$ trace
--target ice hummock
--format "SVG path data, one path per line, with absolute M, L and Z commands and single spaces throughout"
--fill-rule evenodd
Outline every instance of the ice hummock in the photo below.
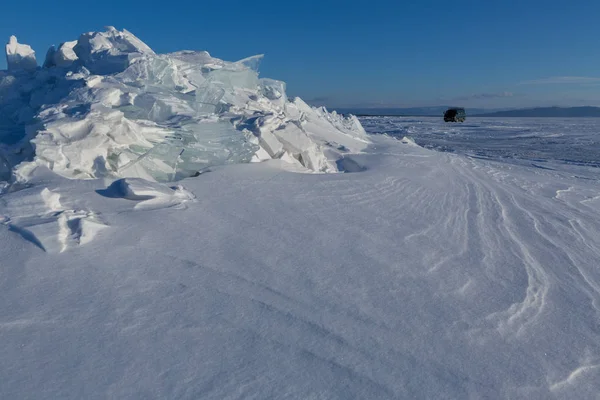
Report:
M 37 68 L 37 62 L 35 57 L 35 53 L 29 45 L 18 43 L 16 36 L 11 36 L 7 45 L 6 46 L 6 52 L 7 66 L 9 71 L 17 71 L 21 70 L 32 71 Z
M 93 73 L 103 75 L 120 72 L 127 68 L 131 60 L 141 55 L 155 55 L 152 49 L 132 34 L 126 30 L 119 31 L 110 25 L 105 32 L 91 32 L 82 34 L 77 42 L 73 47 L 73 51 L 86 67 Z
M 78 57 L 74 50 L 75 45 L 77 45 L 78 41 L 71 41 L 69 42 L 65 42 L 60 45 L 58 49 L 53 46 L 48 50 L 44 64 L 44 68 L 49 68 L 54 66 L 63 67 L 67 67 L 73 64 L 78 58 Z
M 263 55 L 252 56 L 236 62 L 229 62 L 215 58 L 205 51 L 182 51 L 159 55 L 130 32 L 109 27 L 106 31 L 85 33 L 76 41 L 66 42 L 48 51 L 43 67 L 33 71 L 24 60 L 35 60 L 33 50 L 11 39 L 11 55 L 19 54 L 19 60 L 9 64 L 9 70 L 0 72 L 0 180 L 9 178 L 12 172 L 17 179 L 26 180 L 37 166 L 44 166 L 65 177 L 82 179 L 104 177 L 135 177 L 159 181 L 172 181 L 196 174 L 212 166 L 272 159 L 282 159 L 313 172 L 335 172 L 341 149 L 358 152 L 368 144 L 364 130 L 356 118 L 348 118 L 309 106 L 300 99 L 287 99 L 284 82 L 259 77 L 258 69 Z M 17 69 L 30 69 L 31 74 L 16 73 Z

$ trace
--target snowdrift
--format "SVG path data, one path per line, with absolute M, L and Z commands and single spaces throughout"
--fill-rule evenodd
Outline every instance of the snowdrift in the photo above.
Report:
M 103 177 L 137 177 L 155 181 L 171 181 L 194 175 L 211 166 L 274 159 L 281 159 L 313 172 L 337 172 L 336 162 L 346 152 L 360 152 L 369 142 L 358 119 L 311 107 L 298 98 L 287 100 L 284 82 L 258 77 L 258 69 L 262 56 L 253 56 L 234 63 L 220 60 L 203 51 L 183 51 L 167 54 L 158 54 L 130 32 L 109 27 L 106 31 L 81 34 L 79 39 L 49 49 L 42 67 L 37 67 L 35 52 L 12 36 L 6 48 L 8 71 L 0 71 L 0 180 L 9 180 L 12 173 L 19 180 L 28 180 L 37 166 L 45 166 L 64 177 L 84 179 Z

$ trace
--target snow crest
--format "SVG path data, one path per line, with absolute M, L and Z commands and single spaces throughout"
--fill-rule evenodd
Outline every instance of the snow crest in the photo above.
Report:
M 16 36 L 11 36 L 7 45 L 6 46 L 6 55 L 8 70 L 10 71 L 29 70 L 27 71 L 35 70 L 37 66 L 35 55 L 35 53 L 30 46 L 18 43 Z
M 361 152 L 369 142 L 362 126 L 356 117 L 345 117 L 309 106 L 300 99 L 288 99 L 284 82 L 257 76 L 261 55 L 234 62 L 220 60 L 203 51 L 183 51 L 167 54 L 158 54 L 130 32 L 109 27 L 105 32 L 84 33 L 79 39 L 49 49 L 42 68 L 36 66 L 35 54 L 29 46 L 19 44 L 13 36 L 7 46 L 8 71 L 0 71 L 0 181 L 14 178 L 26 182 L 38 166 L 44 166 L 65 177 L 78 179 L 134 177 L 155 181 L 172 181 L 195 175 L 211 166 L 281 159 L 313 172 L 337 172 L 336 162 L 346 153 Z

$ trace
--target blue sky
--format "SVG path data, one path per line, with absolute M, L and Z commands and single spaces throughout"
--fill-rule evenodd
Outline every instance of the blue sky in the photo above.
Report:
M 40 63 L 50 45 L 77 38 L 81 32 L 100 30 L 106 25 L 129 29 L 159 53 L 185 49 L 206 50 L 219 58 L 233 60 L 264 52 L 265 56 L 260 75 L 287 81 L 289 94 L 331 106 L 413 106 L 453 104 L 474 107 L 511 107 L 557 105 L 600 105 L 600 1 L 590 0 L 557 1 L 553 0 L 499 1 L 362 1 L 221 1 L 183 0 L 166 2 L 132 1 L 78 2 L 57 0 L 36 2 L 12 1 L 3 5 L 0 15 L 0 38 L 6 41 L 11 34 L 33 47 Z M 6 68 L 6 61 L 1 59 L 0 69 Z

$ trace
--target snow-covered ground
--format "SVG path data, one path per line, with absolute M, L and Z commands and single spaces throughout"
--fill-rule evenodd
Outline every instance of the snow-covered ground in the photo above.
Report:
M 455 152 L 442 152 L 417 146 L 413 140 L 380 135 L 362 136 L 359 129 L 334 128 L 344 120 L 307 107 L 304 119 L 284 113 L 276 141 L 287 149 L 256 163 L 215 163 L 190 177 L 166 184 L 119 174 L 119 169 L 95 169 L 103 175 L 74 180 L 71 167 L 57 168 L 34 155 L 13 168 L 24 173 L 8 185 L 0 198 L 0 398 L 100 399 L 104 398 L 209 399 L 266 398 L 341 399 L 434 398 L 595 399 L 600 391 L 600 169 L 578 164 L 544 161 L 473 155 L 450 134 L 431 128 L 429 134 L 443 136 Z M 294 156 L 293 143 L 303 151 L 302 142 L 344 173 L 313 173 Z M 369 131 L 396 133 L 405 127 L 403 120 L 373 119 L 363 122 Z M 482 126 L 483 137 L 471 136 L 474 148 L 488 148 L 494 133 Z M 306 133 L 307 141 L 284 140 L 295 132 L 291 125 Z M 544 131 L 538 122 L 523 119 L 519 126 Z M 261 133 L 278 129 L 261 127 L 253 133 L 262 149 Z M 467 125 L 439 125 L 441 129 L 467 129 Z M 439 123 L 428 119 L 413 119 L 415 125 Z M 74 114 L 58 115 L 69 127 Z M 581 130 L 564 128 L 566 135 L 578 136 Z M 94 131 L 77 130 L 79 140 Z M 600 121 L 587 132 L 600 133 Z M 41 121 L 53 127 L 58 118 Z M 239 118 L 249 118 L 242 107 Z M 72 144 L 55 140 L 57 146 Z

